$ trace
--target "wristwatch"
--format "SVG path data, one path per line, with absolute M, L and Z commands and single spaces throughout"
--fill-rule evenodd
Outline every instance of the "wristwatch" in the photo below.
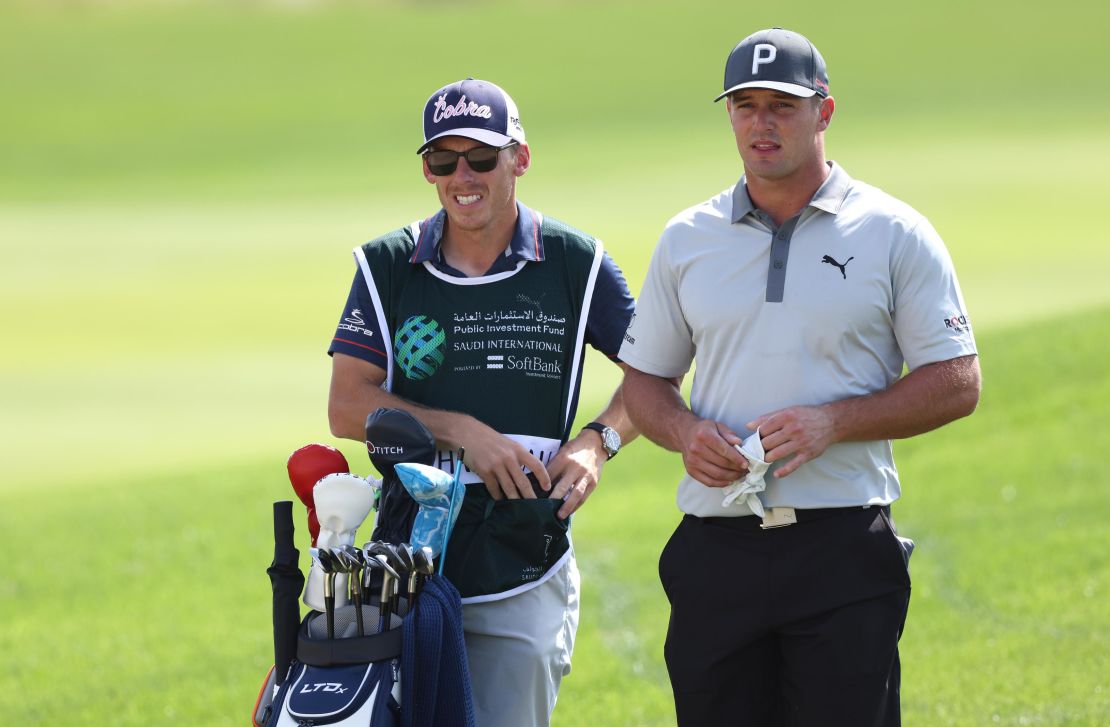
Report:
M 619 451 L 622 443 L 619 433 L 614 429 L 597 421 L 586 424 L 583 428 L 592 430 L 597 432 L 601 435 L 603 447 L 607 453 L 608 459 L 612 459 Z

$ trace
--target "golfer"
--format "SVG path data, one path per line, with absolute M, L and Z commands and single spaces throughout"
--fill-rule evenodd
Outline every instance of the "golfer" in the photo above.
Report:
M 334 435 L 363 441 L 366 416 L 381 406 L 407 410 L 424 423 L 437 439 L 439 467 L 453 473 L 455 452 L 464 447 L 466 495 L 447 551 L 446 574 L 463 596 L 463 625 L 479 727 L 548 725 L 562 677 L 568 672 L 578 620 L 579 575 L 568 536 L 569 518 L 595 490 L 604 464 L 634 435 L 619 388 L 596 420 L 572 437 L 585 343 L 615 359 L 634 307 L 622 273 L 595 238 L 517 202 L 516 183 L 529 169 L 532 158 L 515 102 L 496 84 L 469 78 L 438 89 L 425 103 L 421 155 L 424 178 L 436 188 L 441 208 L 429 216 L 357 248 L 355 279 L 329 351 L 334 359 L 328 414 Z
M 804 36 L 775 27 L 744 38 L 728 56 L 721 94 L 745 172 L 736 185 L 671 219 L 661 236 L 619 358 L 629 365 L 622 392 L 632 420 L 649 439 L 682 455 L 686 473 L 678 486 L 677 504 L 685 514 L 659 559 L 660 579 L 672 607 L 665 652 L 679 724 L 688 727 L 723 725 L 895 725 L 900 722 L 898 644 L 909 602 L 908 542 L 897 537 L 889 508 L 901 493 L 890 440 L 925 433 L 975 410 L 981 382 L 976 349 L 952 262 L 939 236 L 926 219 L 907 205 L 854 178 L 825 156 L 825 137 L 836 108 L 822 56 Z M 756 474 L 759 448 L 753 443 L 746 458 L 734 447 L 757 432 L 769 473 L 751 483 L 750 497 L 725 497 L 727 485 Z M 689 408 L 677 385 L 697 359 Z

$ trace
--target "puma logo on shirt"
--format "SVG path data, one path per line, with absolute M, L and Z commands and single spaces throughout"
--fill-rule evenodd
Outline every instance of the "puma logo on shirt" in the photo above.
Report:
M 828 255 L 824 255 L 821 261 L 823 263 L 827 263 L 834 266 L 839 269 L 844 279 L 846 279 L 846 265 L 853 260 L 854 256 L 850 257 L 842 264 L 836 261 L 835 259 Z

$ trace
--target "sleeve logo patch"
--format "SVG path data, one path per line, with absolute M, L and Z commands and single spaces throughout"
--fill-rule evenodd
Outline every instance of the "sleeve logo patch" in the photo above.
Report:
M 962 334 L 970 331 L 970 325 L 965 314 L 956 314 L 944 319 L 944 323 L 946 328 L 956 333 Z
M 356 308 L 351 310 L 350 314 L 343 318 L 342 322 L 338 325 L 338 329 L 360 334 L 369 337 L 373 337 L 373 332 L 365 327 L 365 321 L 363 320 L 361 310 Z

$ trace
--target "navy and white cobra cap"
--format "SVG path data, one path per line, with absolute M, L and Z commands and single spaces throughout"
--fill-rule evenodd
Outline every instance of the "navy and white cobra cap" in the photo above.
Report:
M 428 100 L 424 109 L 423 120 L 424 142 L 416 153 L 423 153 L 433 140 L 446 136 L 460 136 L 470 138 L 491 146 L 500 147 L 514 141 L 524 144 L 525 136 L 516 104 L 505 91 L 493 83 L 468 77 L 437 90 Z
M 742 40 L 731 52 L 726 63 L 723 92 L 713 100 L 717 101 L 742 88 L 767 88 L 806 98 L 816 95 L 829 96 L 829 82 L 825 61 L 814 45 L 805 36 L 776 27 L 756 32 Z

